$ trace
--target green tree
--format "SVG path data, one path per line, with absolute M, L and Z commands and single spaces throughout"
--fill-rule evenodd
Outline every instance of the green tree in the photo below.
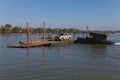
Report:
M 22 33 L 22 28 L 21 27 L 15 26 L 16 27 L 12 28 L 12 33 Z
M 59 28 L 54 28 L 53 30 L 52 28 L 52 33 L 56 34 L 54 33 L 58 34 L 61 33 L 61 29 Z
M 42 29 L 43 28 L 33 28 L 33 34 L 38 33 L 39 33 L 39 34 L 43 32 Z
M 22 33 L 26 33 L 26 28 L 22 28 Z
M 52 29 L 50 28 L 48 28 L 47 31 L 47 33 L 52 33 Z
M 1 24 L 0 29 L 0 33 L 4 32 L 3 31 L 3 26 Z
M 12 26 L 9 24 L 7 24 L 3 27 L 2 32 L 4 34 L 10 34 L 11 32 Z

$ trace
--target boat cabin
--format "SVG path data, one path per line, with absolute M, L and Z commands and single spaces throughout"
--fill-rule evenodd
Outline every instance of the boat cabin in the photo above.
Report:
M 107 35 L 106 34 L 96 33 L 89 33 L 89 36 L 87 36 L 84 38 L 78 37 L 76 41 L 75 39 L 75 43 L 81 43 L 94 44 L 113 44 L 113 42 L 107 40 Z
M 89 33 L 91 39 L 93 40 L 102 42 L 107 40 L 107 35 L 106 34 L 94 33 Z

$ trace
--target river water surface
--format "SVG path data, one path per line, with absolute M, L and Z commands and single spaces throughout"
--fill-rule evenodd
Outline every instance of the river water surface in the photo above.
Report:
M 7 48 L 6 45 L 12 41 L 17 42 L 25 38 L 25 36 L 19 36 L 19 38 L 16 38 L 16 36 L 0 36 L 0 80 L 120 80 L 120 45 L 100 45 L 80 44 L 73 44 L 64 46 L 46 47 L 26 48 L 21 49 L 19 48 Z M 120 42 L 120 34 L 116 34 L 118 35 L 110 35 L 108 38 L 108 39 L 113 41 Z

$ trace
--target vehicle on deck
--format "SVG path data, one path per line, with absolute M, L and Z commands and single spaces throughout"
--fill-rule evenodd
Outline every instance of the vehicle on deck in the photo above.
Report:
M 58 41 L 71 40 L 72 38 L 72 36 L 68 34 L 64 33 L 65 34 L 60 34 L 59 36 L 55 36 L 55 40 Z

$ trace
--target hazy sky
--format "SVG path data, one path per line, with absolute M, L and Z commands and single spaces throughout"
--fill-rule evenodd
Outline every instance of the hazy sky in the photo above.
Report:
M 81 29 L 86 29 L 84 28 L 88 25 L 91 30 L 120 30 L 120 0 L 0 0 L 0 25 L 4 25 L 7 23 L 11 24 L 13 26 L 17 25 L 20 26 L 24 27 L 26 22 L 30 23 L 30 26 L 33 27 L 37 27 L 41 26 L 42 22 L 45 21 L 46 21 L 46 26 L 49 27 L 61 27 L 61 28 L 65 27 L 69 28 L 69 27 L 73 28 L 73 27 Z

